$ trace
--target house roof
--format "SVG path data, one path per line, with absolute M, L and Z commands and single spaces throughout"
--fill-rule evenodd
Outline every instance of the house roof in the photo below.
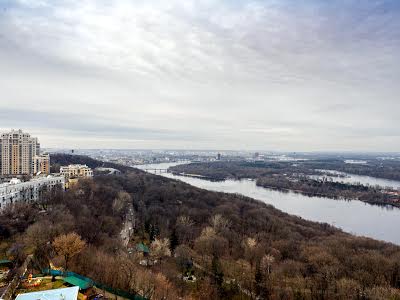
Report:
M 137 251 L 146 253 L 150 253 L 150 251 L 148 247 L 149 246 L 147 246 L 142 243 L 140 243 L 136 245 L 136 247 Z
M 0 267 L 5 266 L 5 267 L 9 267 L 12 266 L 12 261 L 10 260 L 0 260 Z
M 76 287 L 64 288 L 57 289 L 35 292 L 34 292 L 22 294 L 17 295 L 17 296 L 15 300 L 77 300 L 79 291 L 79 287 L 75 286 Z
M 92 287 L 92 283 L 84 280 L 80 278 L 74 276 L 71 276 L 63 278 L 63 281 L 69 284 L 79 287 L 79 289 L 80 289 L 84 290 L 90 287 Z

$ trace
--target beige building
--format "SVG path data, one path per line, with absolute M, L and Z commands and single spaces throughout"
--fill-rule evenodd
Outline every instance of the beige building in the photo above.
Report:
M 42 174 L 50 174 L 50 158 L 49 154 L 44 154 L 40 155 L 36 155 L 34 158 L 34 173 L 37 174 L 40 172 Z
M 10 130 L 12 131 L 0 134 L 0 175 L 17 175 L 34 174 L 34 160 L 35 156 L 40 154 L 40 145 L 37 138 L 32 138 L 29 133 L 25 133 L 21 130 Z
M 64 175 L 66 179 L 78 178 L 93 177 L 93 172 L 91 168 L 90 168 L 86 165 L 67 165 L 69 166 L 64 166 L 60 167 L 60 171 L 61 175 Z

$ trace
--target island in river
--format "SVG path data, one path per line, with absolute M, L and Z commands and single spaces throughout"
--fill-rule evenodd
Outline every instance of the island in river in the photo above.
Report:
M 327 197 L 337 199 L 347 199 L 358 200 L 372 204 L 381 205 L 389 205 L 400 207 L 400 193 L 399 188 L 400 184 L 395 181 L 387 181 L 389 185 L 393 182 L 393 186 L 380 186 L 373 184 L 363 184 L 359 182 L 344 182 L 331 176 L 345 176 L 341 173 L 333 174 L 330 170 L 314 169 L 315 162 L 306 161 L 302 162 L 253 162 L 243 161 L 239 162 L 223 161 L 218 162 L 196 163 L 181 165 L 170 168 L 171 173 L 189 176 L 202 176 L 211 180 L 241 179 L 248 178 L 256 180 L 256 184 L 263 187 L 285 191 L 291 191 L 307 195 L 314 196 Z M 324 165 L 320 163 L 317 165 Z

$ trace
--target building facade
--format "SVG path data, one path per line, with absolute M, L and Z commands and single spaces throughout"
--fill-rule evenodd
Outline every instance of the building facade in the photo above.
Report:
M 12 131 L 0 134 L 0 175 L 25 175 L 34 174 L 34 160 L 35 156 L 40 154 L 40 145 L 37 138 L 31 137 L 30 134 L 26 133 L 21 130 L 10 130 Z
M 93 177 L 93 172 L 91 168 L 90 168 L 86 165 L 67 165 L 69 166 L 64 166 L 60 167 L 60 172 L 66 179 L 81 178 Z
M 45 177 L 38 177 L 26 182 L 22 182 L 18 179 L 13 179 L 7 183 L 0 184 L 0 209 L 2 209 L 8 205 L 18 202 L 33 202 L 39 200 L 42 193 L 47 190 L 51 189 L 57 186 L 64 190 L 65 188 L 65 180 L 64 176 L 50 176 Z
M 50 174 L 50 158 L 49 154 L 44 154 L 40 155 L 36 155 L 34 158 L 34 173 L 37 174 L 39 173 L 44 174 Z

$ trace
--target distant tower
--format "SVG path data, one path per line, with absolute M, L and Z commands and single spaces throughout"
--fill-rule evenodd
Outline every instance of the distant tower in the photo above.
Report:
M 217 160 L 221 160 L 221 154 L 219 152 L 217 155 Z
M 74 154 L 74 149 L 72 149 L 71 152 L 71 154 Z

